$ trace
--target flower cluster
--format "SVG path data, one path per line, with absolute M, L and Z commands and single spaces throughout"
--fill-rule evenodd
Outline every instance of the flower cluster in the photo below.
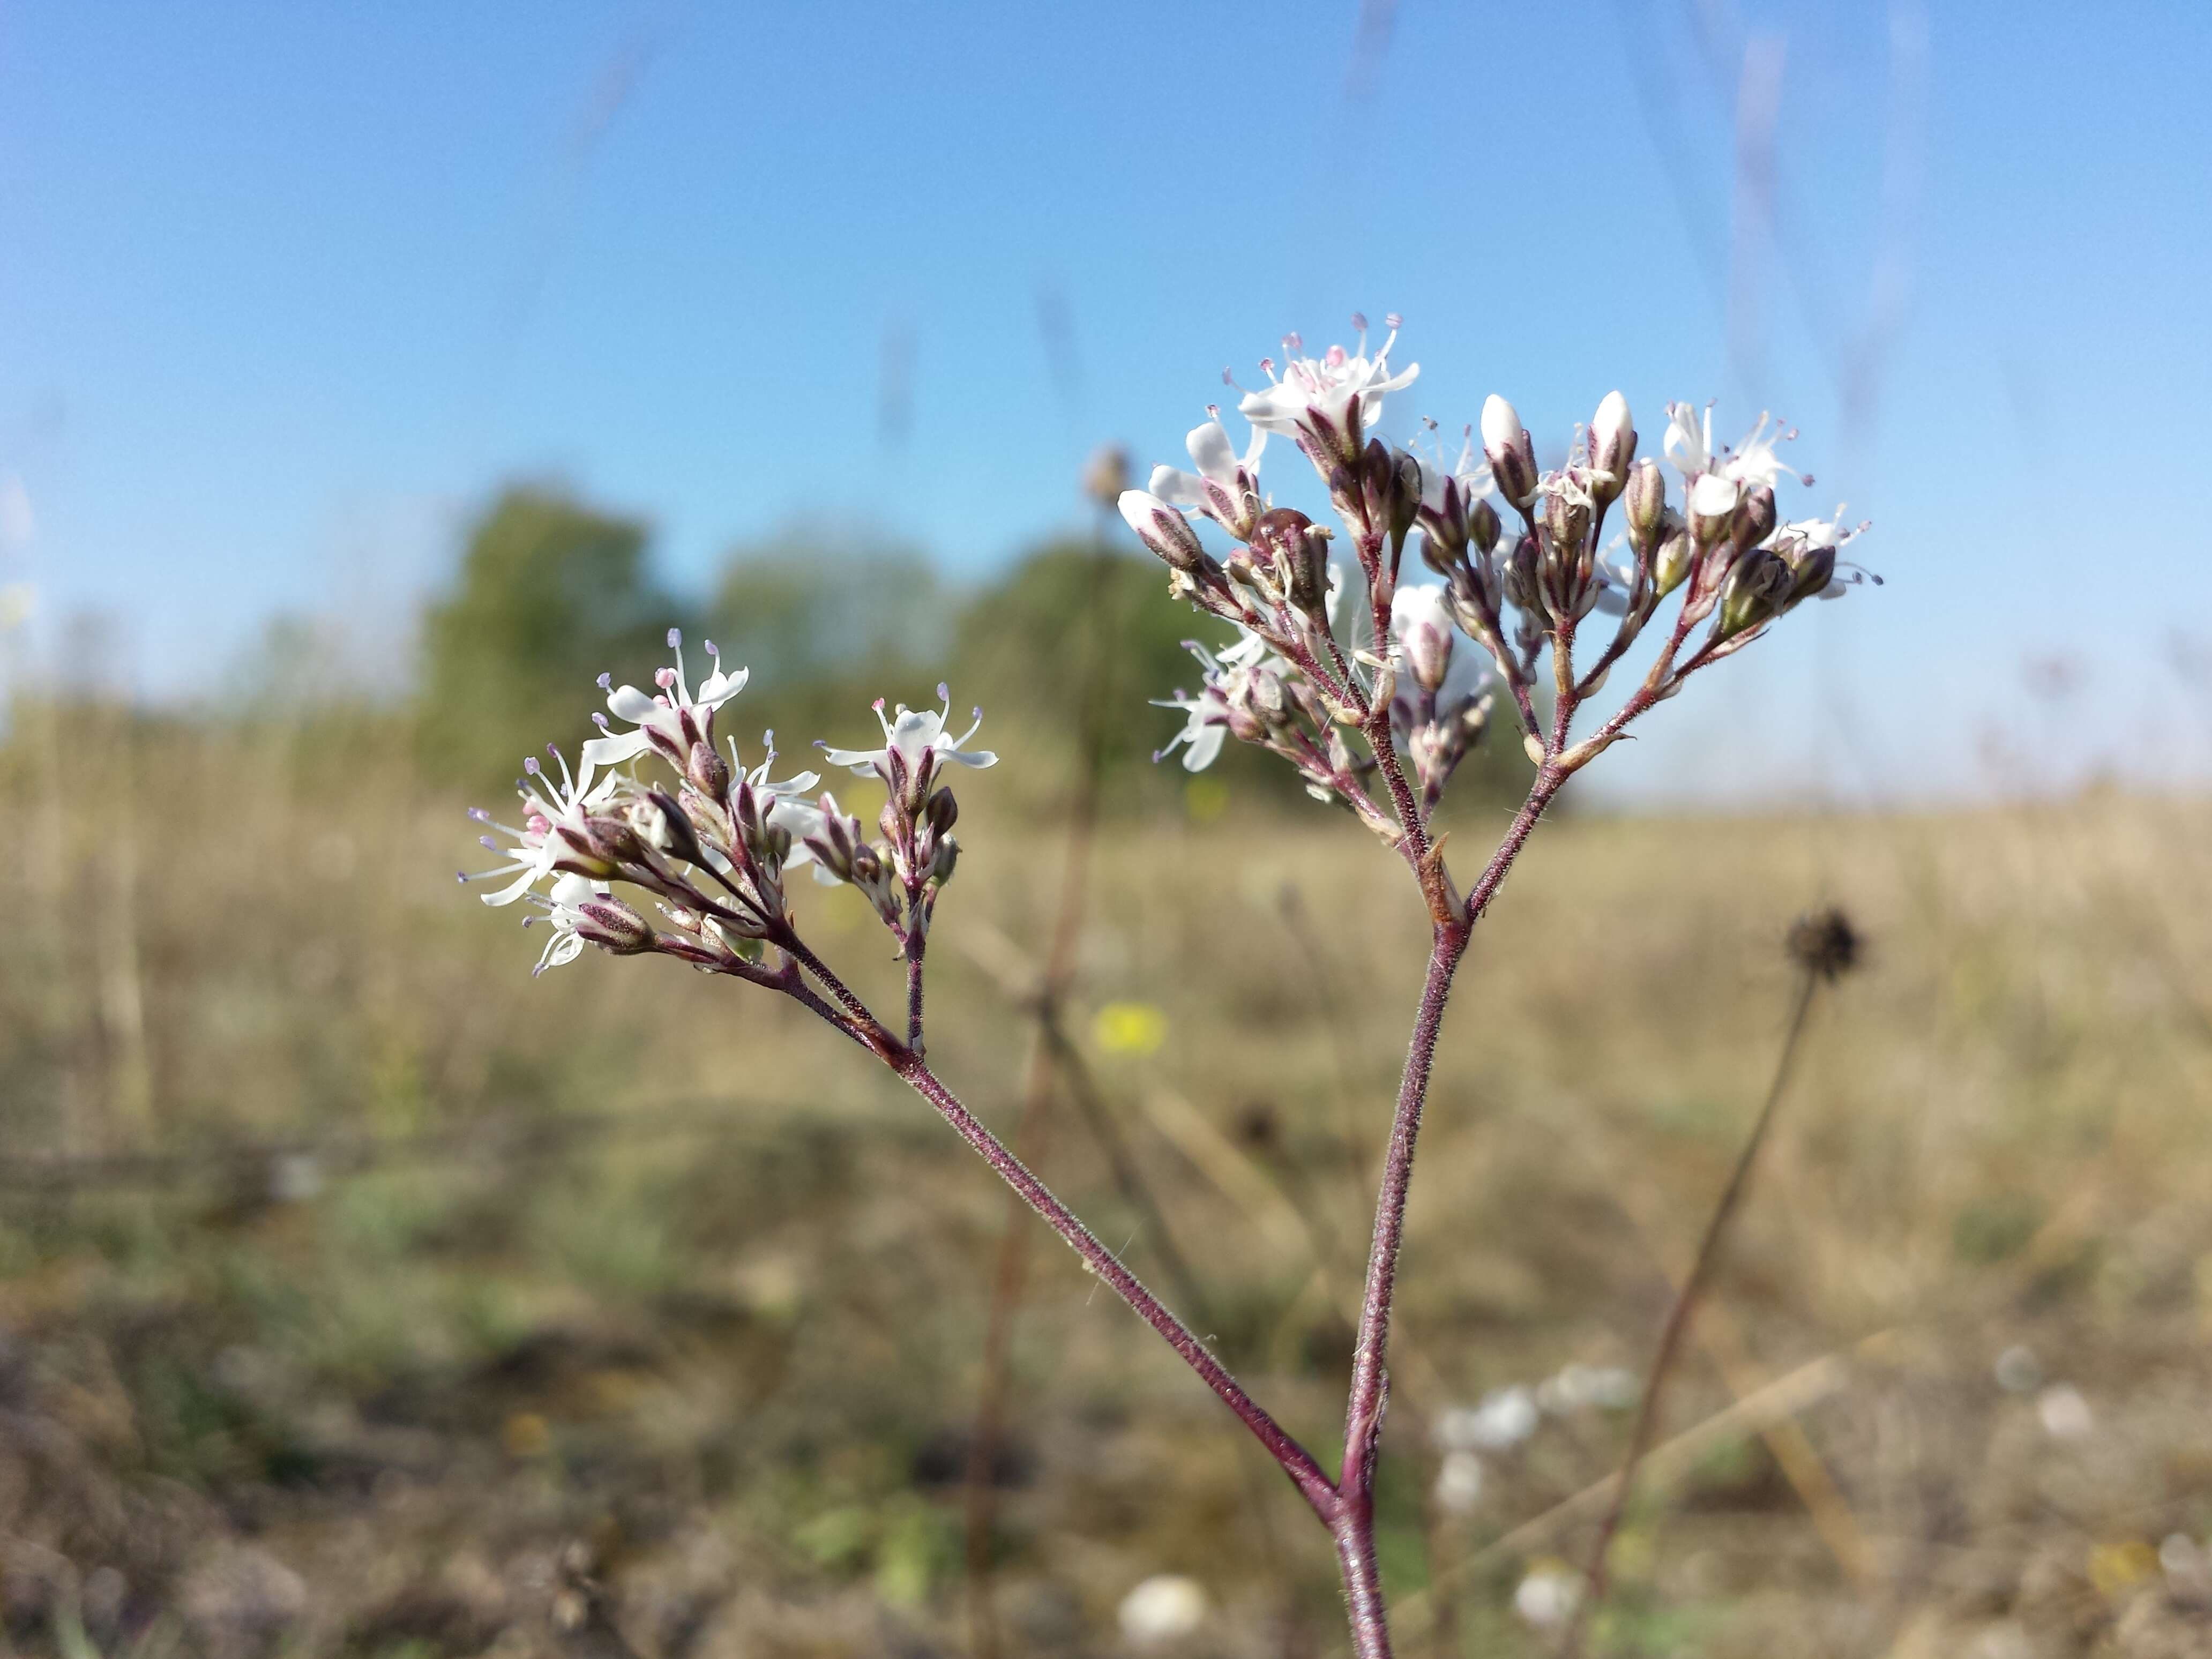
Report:
M 825 749 L 827 761 L 884 781 L 889 795 L 874 842 L 829 792 L 810 799 L 820 777 L 810 770 L 777 780 L 772 732 L 759 762 L 748 770 L 732 738 L 717 746 L 716 716 L 745 686 L 746 671 L 725 669 L 712 641 L 705 648 L 714 666 L 695 692 L 686 675 L 679 633 L 667 635 L 676 662 L 655 675 L 653 693 L 600 676 L 607 711 L 592 716 L 601 735 L 585 743 L 574 770 L 556 748 L 559 782 L 535 757 L 525 761 L 520 826 L 500 823 L 479 808 L 471 817 L 507 839 L 481 838 L 505 862 L 461 879 L 498 881 L 486 904 L 532 903 L 552 931 L 537 971 L 572 961 L 588 943 L 615 954 L 669 954 L 705 969 L 762 979 L 764 947 L 799 952 L 785 887 L 787 872 L 811 864 L 816 881 L 854 885 L 897 938 L 902 955 L 918 962 L 938 892 L 951 878 L 957 855 L 953 794 L 936 781 L 945 765 L 990 766 L 996 757 L 945 737 L 944 714 L 899 708 L 884 725 L 881 750 Z M 654 777 L 642 768 L 659 760 L 670 775 Z
M 1187 439 L 1195 473 L 1164 465 L 1118 503 L 1131 528 L 1170 568 L 1170 590 L 1238 630 L 1225 650 L 1194 643 L 1202 688 L 1163 702 L 1186 720 L 1169 744 L 1194 771 L 1212 763 L 1230 735 L 1284 755 L 1319 799 L 1344 801 L 1389 840 L 1406 833 L 1407 810 L 1425 820 L 1490 717 L 1499 683 L 1510 694 L 1532 761 L 1564 779 L 1696 671 L 1741 648 L 1808 597 L 1834 597 L 1864 574 L 1837 556 L 1857 532 L 1825 520 L 1780 520 L 1774 487 L 1787 476 L 1776 448 L 1793 434 L 1761 423 L 1735 449 L 1715 449 L 1707 414 L 1674 404 L 1663 451 L 1680 477 L 1679 509 L 1655 460 L 1638 458 L 1638 437 L 1626 400 L 1615 391 L 1575 433 L 1564 465 L 1545 471 L 1512 404 L 1492 395 L 1455 454 L 1396 450 L 1372 434 L 1386 396 L 1412 383 L 1419 367 L 1390 370 L 1397 327 L 1372 356 L 1360 345 L 1307 358 L 1291 336 L 1288 362 L 1238 405 L 1254 434 L 1241 455 L 1215 407 Z M 1681 607 L 1642 688 L 1589 738 L 1570 744 L 1571 720 L 1669 597 L 1681 592 Z M 1258 472 L 1269 434 L 1287 434 L 1323 480 L 1352 559 L 1335 562 L 1338 533 L 1262 493 Z M 1575 636 L 1594 611 L 1615 624 L 1594 664 L 1576 672 Z M 1190 513 L 1212 521 L 1233 544 L 1218 558 L 1201 540 Z M 1382 811 L 1367 793 L 1376 771 L 1391 780 L 1395 812 Z M 1413 542 L 1431 579 L 1401 580 L 1407 543 Z M 1548 648 L 1552 684 L 1539 690 L 1538 663 Z M 1618 506 L 1623 524 L 1608 545 L 1607 518 Z M 1338 605 L 1347 585 L 1358 602 Z

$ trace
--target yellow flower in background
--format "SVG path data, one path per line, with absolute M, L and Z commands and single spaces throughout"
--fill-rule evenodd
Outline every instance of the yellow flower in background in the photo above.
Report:
M 1167 1024 L 1164 1011 L 1152 1004 L 1125 1001 L 1108 1004 L 1098 1011 L 1094 1022 L 1094 1039 L 1106 1053 L 1143 1057 L 1157 1053 L 1165 1040 Z
M 1197 823 L 1210 823 L 1220 817 L 1229 805 L 1229 787 L 1218 779 L 1194 776 L 1185 786 L 1185 807 L 1189 818 Z
M 29 620 L 36 611 L 36 589 L 30 582 L 0 585 L 0 634 L 11 631 Z
M 2089 1553 L 2087 1565 L 2087 1574 L 2098 1592 L 2108 1600 L 2118 1599 L 2153 1577 L 2160 1569 L 2158 1552 L 2145 1540 L 2133 1540 L 2095 1546 Z

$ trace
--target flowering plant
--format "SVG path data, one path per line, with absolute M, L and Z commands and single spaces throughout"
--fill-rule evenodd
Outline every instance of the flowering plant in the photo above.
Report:
M 532 902 L 553 930 L 539 971 L 597 947 L 616 955 L 664 955 L 792 997 L 906 1081 L 1182 1357 L 1267 1449 L 1334 1540 L 1356 1652 L 1370 1659 L 1391 1651 L 1375 1547 L 1374 1476 L 1389 1388 L 1387 1352 L 1406 1205 L 1435 1048 L 1455 971 L 1476 925 L 1536 823 L 1570 780 L 1692 675 L 1745 648 L 1808 597 L 1833 597 L 1863 574 L 1837 558 L 1855 532 L 1823 520 L 1780 520 L 1775 488 L 1786 476 L 1765 421 L 1735 450 L 1714 448 L 1709 416 L 1674 404 L 1663 450 L 1679 476 L 1679 507 L 1616 391 L 1573 435 L 1564 465 L 1540 471 L 1534 441 L 1510 403 L 1492 396 L 1455 456 L 1395 449 L 1374 434 L 1387 398 L 1414 382 L 1418 366 L 1392 371 L 1397 319 L 1379 349 L 1333 347 L 1316 359 L 1290 337 L 1285 364 L 1238 405 L 1253 434 L 1240 454 L 1217 408 L 1188 437 L 1194 473 L 1164 465 L 1117 503 L 1132 530 L 1169 567 L 1170 592 L 1234 629 L 1221 645 L 1192 644 L 1202 684 L 1163 702 L 1184 720 L 1164 748 L 1198 771 L 1233 737 L 1286 760 L 1316 799 L 1342 806 L 1406 863 L 1431 921 L 1428 966 L 1392 1119 L 1369 1255 L 1337 1474 L 1332 1475 L 950 1091 L 924 1059 L 924 981 L 930 921 L 958 861 L 950 767 L 989 768 L 997 757 L 948 734 L 949 694 L 939 711 L 877 708 L 881 746 L 824 749 L 824 761 L 884 786 L 875 836 L 808 772 L 775 781 L 773 742 L 750 771 L 714 726 L 746 676 L 716 665 L 694 695 L 675 632 L 654 695 L 601 678 L 610 716 L 556 787 L 534 758 L 520 781 L 523 823 L 483 842 L 502 856 L 487 904 Z M 1492 722 L 1501 694 L 1534 771 L 1525 799 L 1490 859 L 1462 888 L 1431 822 L 1458 766 Z M 804 865 L 818 882 L 856 887 L 896 942 L 908 983 L 903 1021 L 880 1018 L 805 941 L 785 874 Z M 1271 436 L 1286 436 L 1318 473 L 1338 523 L 1328 527 L 1262 493 L 1259 468 Z M 1636 688 L 1580 736 L 1577 720 L 1644 632 L 1656 624 L 1660 644 Z M 1585 665 L 1576 654 L 1595 616 L 1612 629 Z M 1194 511 L 1226 540 L 1217 556 L 1190 520 Z

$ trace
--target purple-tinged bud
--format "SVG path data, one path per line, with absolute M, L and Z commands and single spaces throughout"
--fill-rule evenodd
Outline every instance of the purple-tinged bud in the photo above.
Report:
M 1502 579 L 1504 599 L 1524 615 L 1534 613 L 1540 606 L 1538 586 L 1539 548 L 1536 537 L 1524 534 L 1518 538 L 1505 562 Z
M 1498 515 L 1486 499 L 1477 499 L 1469 511 L 1468 519 L 1469 538 L 1478 550 L 1486 555 L 1494 550 L 1498 544 L 1502 530 Z
M 731 769 L 727 760 L 708 742 L 702 739 L 691 745 L 684 774 L 687 779 L 710 800 L 718 803 L 725 800 L 731 784 Z
M 683 860 L 699 867 L 712 867 L 691 822 L 674 797 L 657 788 L 647 793 L 647 799 L 661 812 L 666 849 Z
M 925 814 L 927 823 L 933 831 L 940 837 L 949 832 L 957 818 L 957 805 L 952 792 L 949 787 L 941 787 L 932 793 L 926 805 Z
M 1618 390 L 1609 392 L 1601 402 L 1589 430 L 1589 464 L 1592 473 L 1588 488 L 1598 505 L 1608 505 L 1622 493 L 1637 447 L 1638 436 L 1626 398 Z
M 1146 546 L 1173 568 L 1187 573 L 1197 568 L 1205 558 L 1204 549 L 1193 528 L 1182 513 L 1148 492 L 1133 489 L 1123 491 L 1116 501 L 1122 516 Z
M 655 937 L 652 929 L 635 909 L 622 901 L 607 895 L 596 895 L 574 907 L 576 917 L 575 933 L 582 939 L 615 955 L 641 954 L 653 950 Z
M 1553 556 L 1557 559 L 1571 562 L 1578 559 L 1591 528 L 1591 508 L 1569 497 L 1563 490 L 1546 495 L 1540 512 L 1541 521 L 1552 544 Z
M 1761 484 L 1744 490 L 1729 529 L 1735 550 L 1741 553 L 1764 542 L 1775 528 L 1778 515 L 1775 495 L 1771 487 Z
M 1664 477 L 1657 463 L 1647 458 L 1631 467 L 1625 489 L 1629 540 L 1638 556 L 1649 558 L 1657 543 L 1665 516 L 1667 491 Z
M 1833 580 L 1838 552 L 1832 541 L 1814 542 L 1796 536 L 1778 550 L 1791 571 L 1792 585 L 1785 609 L 1824 592 Z
M 1778 614 L 1788 600 L 1793 579 L 1786 563 L 1769 549 L 1753 549 L 1737 561 L 1724 586 L 1718 607 L 1717 638 L 1729 639 L 1768 621 Z
M 1313 614 L 1324 604 L 1328 582 L 1328 532 L 1318 527 L 1303 513 L 1288 507 L 1270 509 L 1261 514 L 1255 526 L 1251 548 L 1265 562 L 1276 584 L 1298 609 Z
M 1443 687 L 1449 672 L 1453 647 L 1453 630 L 1446 590 L 1433 585 L 1402 587 L 1395 594 L 1393 624 L 1413 678 L 1432 696 Z
M 1534 497 L 1538 478 L 1532 442 L 1514 407 L 1503 398 L 1492 393 L 1486 401 L 1480 422 L 1484 449 L 1498 489 L 1516 507 L 1526 509 Z

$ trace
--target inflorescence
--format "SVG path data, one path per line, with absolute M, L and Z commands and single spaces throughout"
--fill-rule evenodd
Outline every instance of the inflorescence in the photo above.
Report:
M 1282 373 L 1263 358 L 1268 383 L 1238 404 L 1252 436 L 1240 454 L 1216 406 L 1187 439 L 1195 473 L 1163 465 L 1118 503 L 1131 528 L 1170 568 L 1172 590 L 1237 629 L 1226 648 L 1192 643 L 1202 689 L 1164 702 L 1186 720 L 1167 745 L 1194 771 L 1212 763 L 1228 735 L 1267 748 L 1291 762 L 1317 799 L 1342 802 L 1394 844 L 1406 828 L 1369 793 L 1384 743 L 1410 763 L 1425 820 L 1457 766 L 1487 725 L 1502 684 L 1534 763 L 1565 776 L 1586 763 L 1646 707 L 1674 695 L 1689 675 L 1741 648 L 1808 597 L 1834 598 L 1865 574 L 1837 556 L 1858 532 L 1820 518 L 1781 521 L 1774 487 L 1786 475 L 1767 419 L 1735 449 L 1714 448 L 1710 413 L 1673 404 L 1662 450 L 1680 479 L 1678 507 L 1656 460 L 1637 458 L 1638 435 L 1622 394 L 1607 395 L 1588 427 L 1577 427 L 1564 465 L 1540 471 L 1534 442 L 1510 403 L 1492 395 L 1455 454 L 1395 449 L 1371 434 L 1386 396 L 1412 383 L 1419 366 L 1390 371 L 1397 325 L 1370 357 L 1363 318 L 1358 347 L 1308 358 L 1291 335 Z M 1683 594 L 1668 638 L 1638 694 L 1588 739 L 1569 744 L 1571 720 L 1673 594 Z M 1321 476 L 1352 558 L 1338 559 L 1339 532 L 1261 494 L 1261 460 L 1271 434 L 1287 435 Z M 1614 624 L 1596 659 L 1577 673 L 1574 643 L 1594 611 Z M 1218 558 L 1201 541 L 1189 514 L 1212 520 L 1235 544 Z M 1426 571 L 1421 580 L 1401 579 L 1409 539 Z M 1552 685 L 1539 690 L 1539 660 L 1549 651 Z M 1622 523 L 1608 544 L 1607 519 L 1618 504 Z M 1360 598 L 1346 616 L 1340 598 L 1349 586 Z

